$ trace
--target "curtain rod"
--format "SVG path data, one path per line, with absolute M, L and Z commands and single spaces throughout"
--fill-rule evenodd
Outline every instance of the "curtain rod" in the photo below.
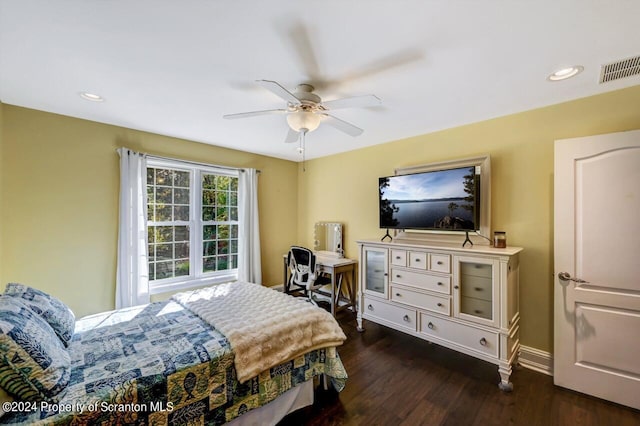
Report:
M 224 166 L 211 164 L 193 161 L 187 160 L 168 157 L 164 157 L 145 153 L 142 153 L 148 158 L 159 160 L 166 160 L 184 163 L 194 165 L 224 169 L 229 170 L 236 170 L 242 172 L 246 171 L 242 168 Z M 260 169 L 255 171 L 259 174 L 261 173 Z

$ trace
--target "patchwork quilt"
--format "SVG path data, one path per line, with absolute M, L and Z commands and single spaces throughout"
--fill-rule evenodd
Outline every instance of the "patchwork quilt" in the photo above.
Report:
M 238 382 L 234 364 L 234 354 L 226 337 L 183 306 L 173 301 L 166 301 L 128 309 L 114 311 L 83 318 L 76 323 L 76 329 L 68 348 L 71 359 L 71 381 L 57 403 L 33 402 L 15 402 L 0 420 L 4 424 L 17 424 L 22 423 L 48 425 L 97 424 L 165 425 L 169 424 L 218 425 L 229 421 L 250 410 L 269 403 L 291 388 L 321 374 L 326 374 L 336 389 L 340 391 L 344 387 L 347 375 L 335 347 L 313 350 L 303 355 L 269 369 L 243 383 Z

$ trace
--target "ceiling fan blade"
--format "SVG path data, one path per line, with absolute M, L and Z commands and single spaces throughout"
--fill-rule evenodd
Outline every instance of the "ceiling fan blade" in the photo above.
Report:
M 322 105 L 330 110 L 338 109 L 343 108 L 376 106 L 381 104 L 381 99 L 374 95 L 365 95 L 361 96 L 357 96 L 344 98 L 323 102 Z
M 299 61 L 302 66 L 305 73 L 316 89 L 323 89 L 330 83 L 324 79 L 321 72 L 308 26 L 300 22 L 295 22 L 288 30 L 288 37 L 298 57 Z
M 273 109 L 271 110 L 267 110 L 248 112 L 223 115 L 223 118 L 228 119 L 232 119 L 245 118 L 255 116 L 273 114 L 279 114 L 289 112 L 285 109 Z
M 322 114 L 325 118 L 323 122 L 328 124 L 343 132 L 355 137 L 360 135 L 363 133 L 363 129 L 329 114 L 324 113 Z
M 294 143 L 298 142 L 300 134 L 296 131 L 291 128 L 289 128 L 289 130 L 287 134 L 284 142 L 287 143 Z
M 297 105 L 301 104 L 300 100 L 297 98 L 290 92 L 278 83 L 274 81 L 266 80 L 257 80 L 256 82 L 264 88 L 270 91 L 286 101 L 292 104 Z

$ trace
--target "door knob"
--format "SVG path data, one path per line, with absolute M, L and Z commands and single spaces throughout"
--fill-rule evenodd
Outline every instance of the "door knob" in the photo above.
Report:
M 558 278 L 561 280 L 566 281 L 573 281 L 577 283 L 588 283 L 588 281 L 583 280 L 579 278 L 573 278 L 569 273 L 565 272 L 561 272 L 558 274 Z

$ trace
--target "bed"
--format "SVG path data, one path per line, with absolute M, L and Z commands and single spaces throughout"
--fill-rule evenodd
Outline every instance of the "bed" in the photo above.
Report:
M 4 391 L 0 423 L 56 425 L 61 424 L 200 424 L 215 425 L 268 415 L 273 416 L 266 423 L 274 423 L 287 412 L 309 403 L 309 393 L 318 377 L 322 377 L 339 392 L 345 385 L 347 375 L 335 348 L 346 338 L 334 318 L 325 311 L 306 302 L 258 285 L 237 282 L 179 294 L 167 301 L 94 315 L 75 321 L 70 310 L 59 301 L 38 290 L 11 283 L 0 300 L 0 388 Z M 21 385 L 21 380 L 29 381 L 29 386 Z

